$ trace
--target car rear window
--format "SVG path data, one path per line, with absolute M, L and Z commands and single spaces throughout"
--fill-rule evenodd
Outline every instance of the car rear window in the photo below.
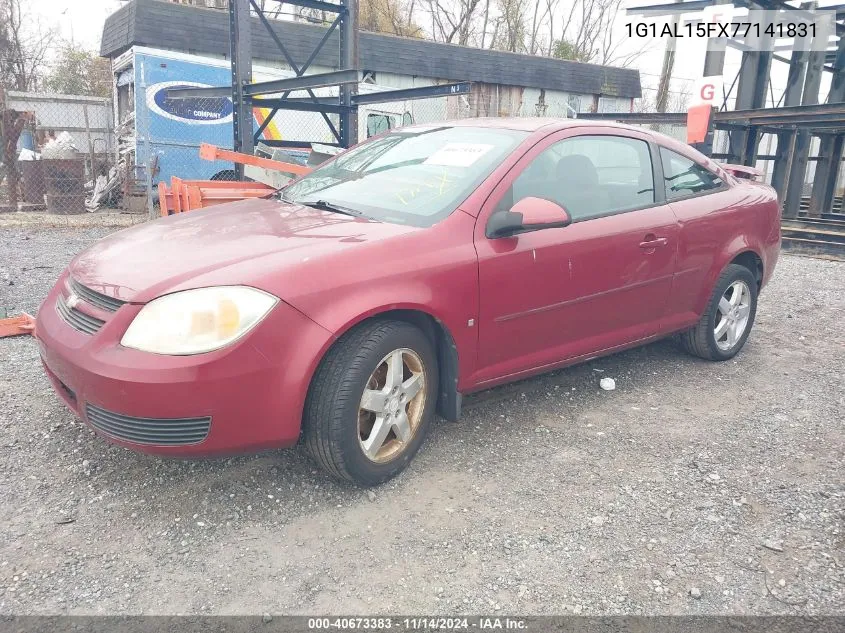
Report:
M 722 179 L 705 168 L 690 159 L 664 147 L 660 147 L 660 154 L 663 167 L 666 196 L 667 200 L 683 197 L 720 188 L 723 184 Z

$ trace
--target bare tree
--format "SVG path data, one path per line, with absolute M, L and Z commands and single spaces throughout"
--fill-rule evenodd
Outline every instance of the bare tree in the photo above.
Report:
M 619 4 L 620 0 L 580 0 L 572 3 L 561 19 L 561 36 L 559 42 L 556 46 L 556 56 L 569 56 L 573 59 L 580 61 L 591 61 L 597 56 L 598 52 L 596 44 L 601 35 L 601 29 L 606 21 L 606 14 L 610 6 Z
M 529 37 L 528 14 L 528 8 L 530 0 L 498 0 L 498 7 L 500 14 L 497 18 L 497 36 L 494 40 L 496 48 L 512 52 L 526 52 Z
M 621 0 L 616 0 L 610 3 L 606 11 L 603 15 L 604 25 L 600 31 L 601 37 L 598 43 L 599 54 L 595 61 L 602 64 L 627 67 L 634 63 L 653 45 L 653 41 L 644 38 L 639 46 L 625 50 L 623 46 L 627 40 L 616 37 L 619 33 L 614 28 L 621 6 Z
M 546 13 L 548 21 L 548 35 L 546 45 L 546 56 L 551 57 L 554 49 L 555 41 L 555 18 L 560 0 L 545 0 Z
M 658 101 L 658 89 L 648 88 L 643 90 L 644 93 L 642 98 L 635 100 L 634 109 L 638 112 L 684 112 L 687 110 L 691 96 L 691 86 L 689 82 L 684 82 L 679 85 L 676 85 L 674 89 L 667 88 L 665 94 L 665 102 L 661 111 Z
M 558 6 L 559 0 L 535 0 L 535 4 L 533 9 L 532 24 L 529 36 L 528 48 L 527 52 L 531 54 L 543 54 L 550 56 L 553 48 L 554 38 L 554 17 Z
M 21 0 L 0 0 L 0 87 L 21 91 L 36 90 L 40 72 L 51 44 L 53 35 L 52 31 L 42 29 L 39 23 L 35 20 L 22 8 L 25 3 Z
M 475 34 L 474 25 L 477 16 L 476 12 L 482 0 L 420 0 L 423 10 L 429 14 L 431 29 L 430 34 L 435 41 L 468 45 Z
M 620 14 L 622 0 L 416 0 L 410 11 L 419 10 L 424 11 L 427 35 L 435 40 L 536 55 L 542 55 L 595 63 L 628 66 L 641 56 L 647 45 L 632 49 L 629 41 L 620 39 L 614 26 Z
M 572 0 L 571 4 L 563 11 L 559 21 L 561 28 L 559 37 L 555 40 L 551 55 L 562 58 L 608 65 L 627 66 L 634 62 L 646 49 L 645 45 L 637 49 L 625 51 L 622 46 L 624 42 L 618 39 L 614 26 L 620 11 L 622 0 Z
M 359 0 L 359 7 L 358 22 L 360 28 L 366 31 L 388 33 L 401 36 L 420 38 L 424 36 L 423 30 L 413 21 L 414 4 L 413 0 L 407 5 L 401 0 Z

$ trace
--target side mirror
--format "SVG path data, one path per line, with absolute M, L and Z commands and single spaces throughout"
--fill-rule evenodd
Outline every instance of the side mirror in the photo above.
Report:
M 516 234 L 548 228 L 560 228 L 568 226 L 572 221 L 567 211 L 559 205 L 546 199 L 534 197 L 527 197 L 518 201 L 509 211 L 496 213 L 489 220 L 486 231 L 487 237 L 492 239 L 511 236 Z

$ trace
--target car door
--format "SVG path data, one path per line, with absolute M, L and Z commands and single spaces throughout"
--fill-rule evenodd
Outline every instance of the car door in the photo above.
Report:
M 662 165 L 663 187 L 666 199 L 678 220 L 680 228 L 675 277 L 671 299 L 664 324 L 667 329 L 672 330 L 690 326 L 697 322 L 722 266 L 720 255 L 726 246 L 745 241 L 747 222 L 754 217 L 754 206 L 757 200 L 741 188 L 729 186 L 715 164 L 701 164 L 693 160 L 694 154 L 685 155 L 682 148 L 673 149 L 660 145 L 659 150 Z
M 657 334 L 667 303 L 673 277 L 678 226 L 674 215 L 664 201 L 663 188 L 655 188 L 654 147 L 647 135 L 633 131 L 583 127 L 550 135 L 529 151 L 499 184 L 483 206 L 476 225 L 475 242 L 479 260 L 479 355 L 475 382 L 482 384 L 585 356 Z M 546 198 L 564 207 L 572 218 L 572 224 L 564 228 L 549 228 L 496 239 L 487 238 L 485 228 L 493 214 L 508 210 L 516 201 L 526 197 Z

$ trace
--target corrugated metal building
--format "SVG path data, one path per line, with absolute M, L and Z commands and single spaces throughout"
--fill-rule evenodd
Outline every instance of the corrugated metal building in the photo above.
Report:
M 596 111 L 615 112 L 631 110 L 633 99 L 642 96 L 638 70 L 612 67 L 440 43 L 361 31 L 359 45 L 359 66 L 365 73 L 366 81 L 390 88 L 407 88 L 459 81 L 473 81 L 473 91 L 461 102 L 451 99 L 444 116 L 571 116 L 572 112 Z M 101 54 L 113 59 L 134 46 L 145 46 L 223 59 L 229 55 L 228 17 L 227 12 L 155 0 L 133 0 L 108 18 L 103 31 Z M 299 65 L 307 59 L 326 31 L 324 27 L 291 21 L 274 21 L 274 30 Z M 258 18 L 253 18 L 253 55 L 255 64 L 285 69 L 290 69 Z M 338 69 L 336 31 L 316 59 L 309 72 L 325 72 Z

